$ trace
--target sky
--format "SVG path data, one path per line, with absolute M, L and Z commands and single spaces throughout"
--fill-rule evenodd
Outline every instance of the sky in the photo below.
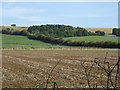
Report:
M 118 27 L 118 3 L 116 2 L 3 2 L 2 5 L 2 25 L 7 26 L 9 26 L 14 23 L 18 26 L 29 26 L 34 25 L 51 24 L 62 24 L 74 26 L 84 27 L 88 27 L 105 28 L 109 28 Z
M 53 2 L 119 2 L 119 0 L 1 0 L 4 2 L 50 2 L 48 1 Z

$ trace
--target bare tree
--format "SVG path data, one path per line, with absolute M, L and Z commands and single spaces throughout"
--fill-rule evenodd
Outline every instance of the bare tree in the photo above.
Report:
M 101 68 L 106 74 L 107 75 L 107 80 L 106 80 L 107 82 L 106 82 L 106 88 L 107 88 L 107 90 L 112 86 L 113 88 L 116 89 L 117 83 L 118 82 L 118 74 L 119 74 L 119 71 L 120 69 L 119 68 L 120 68 L 120 65 L 119 64 L 120 64 L 120 57 L 118 58 L 117 62 L 113 65 L 113 67 L 111 67 L 110 62 L 106 61 L 107 56 L 105 58 L 104 60 L 103 66 L 102 63 L 100 63 L 100 60 L 98 59 L 97 58 L 94 61 L 96 65 Z M 116 79 L 114 81 L 112 80 L 112 75 L 115 70 L 115 68 L 117 68 L 115 77 L 114 78 Z M 113 83 L 113 82 L 115 82 Z M 107 54 L 106 54 L 107 55 Z M 115 84 L 114 84 L 115 83 Z M 111 85 L 110 85 L 111 84 Z
M 46 84 L 45 90 L 47 89 L 48 85 L 48 83 L 53 83 L 53 90 L 55 90 L 55 87 L 56 85 L 58 89 L 58 86 L 56 82 L 49 82 L 51 75 L 54 70 L 60 62 L 60 59 L 52 69 L 49 74 L 47 79 Z
M 91 76 L 90 76 L 92 68 L 93 68 L 94 64 L 91 64 L 90 68 L 87 64 L 85 66 L 85 62 L 81 62 L 81 65 L 84 69 L 85 74 L 87 82 L 89 88 L 91 89 L 91 84 L 90 80 Z

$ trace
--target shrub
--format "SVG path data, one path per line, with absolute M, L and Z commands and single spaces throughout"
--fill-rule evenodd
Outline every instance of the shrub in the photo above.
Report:
M 101 31 L 95 31 L 95 34 L 98 36 L 104 36 L 105 34 L 105 32 Z
M 16 24 L 11 24 L 11 26 L 16 26 Z
M 120 36 L 120 28 L 113 28 L 112 33 L 113 35 Z

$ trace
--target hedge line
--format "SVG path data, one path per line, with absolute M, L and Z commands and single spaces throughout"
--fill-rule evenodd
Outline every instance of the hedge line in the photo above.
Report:
M 8 27 L 6 30 L 2 30 L 2 34 L 17 35 L 28 36 L 30 33 L 29 32 L 25 30 L 20 31 L 14 30 L 10 30 Z
M 58 38 L 55 38 L 43 35 L 33 36 L 35 35 L 29 35 L 28 37 L 29 39 L 38 40 L 50 43 L 62 45 L 71 46 L 79 46 L 90 47 L 94 47 L 107 48 L 120 48 L 120 43 L 114 42 L 92 42 L 78 41 L 72 41 L 68 40 L 66 41 L 62 39 Z
M 29 39 L 38 40 L 49 43 L 62 45 L 69 46 L 80 46 L 89 47 L 93 47 L 108 48 L 120 48 L 120 43 L 114 42 L 107 42 L 109 41 L 105 42 L 92 42 L 78 41 L 72 41 L 68 40 L 66 41 L 61 38 L 56 38 L 44 35 L 45 34 L 37 35 L 31 35 L 29 32 L 25 31 L 20 31 L 6 30 L 2 30 L 2 33 L 5 34 L 16 35 L 20 35 L 27 36 Z
M 120 36 L 120 28 L 113 28 L 112 33 L 113 35 Z

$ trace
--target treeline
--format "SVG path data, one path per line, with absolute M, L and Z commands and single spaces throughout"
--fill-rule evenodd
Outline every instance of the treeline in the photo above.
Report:
M 12 30 L 9 28 L 5 29 L 2 29 L 2 34 L 5 34 L 16 35 L 28 36 L 30 33 L 28 31 L 24 30 L 20 31 L 16 30 Z
M 113 28 L 112 33 L 113 35 L 120 36 L 120 28 Z
M 31 33 L 32 34 L 36 35 L 43 34 L 48 36 L 57 37 L 67 37 L 82 36 L 103 36 L 106 34 L 104 32 L 100 31 L 96 31 L 95 33 L 91 32 L 89 32 L 85 29 L 80 27 L 74 27 L 67 25 L 52 25 L 48 24 L 46 25 L 34 26 L 30 26 L 27 31 Z
M 92 42 L 78 41 L 72 41 L 68 40 L 66 41 L 60 38 L 55 38 L 41 34 L 42 35 L 35 36 L 37 35 L 29 35 L 28 37 L 29 39 L 38 40 L 50 43 L 55 44 L 63 45 L 68 46 L 78 46 L 89 47 L 93 47 L 106 48 L 120 48 L 120 43 L 112 42 Z

